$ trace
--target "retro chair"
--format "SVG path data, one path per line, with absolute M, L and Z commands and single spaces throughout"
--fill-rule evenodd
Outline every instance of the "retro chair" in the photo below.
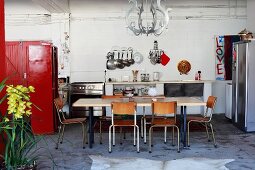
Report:
M 55 98 L 54 100 L 54 104 L 56 108 L 60 124 L 59 129 L 59 134 L 58 139 L 56 145 L 56 149 L 58 149 L 58 146 L 60 142 L 62 145 L 64 133 L 65 127 L 66 125 L 75 124 L 80 124 L 82 125 L 83 143 L 83 149 L 85 148 L 85 144 L 87 139 L 87 119 L 85 118 L 69 118 L 67 119 L 64 114 L 62 110 L 63 106 L 63 102 L 61 98 Z
M 179 143 L 179 129 L 177 125 L 176 124 L 176 113 L 177 103 L 176 101 L 170 102 L 163 102 L 155 101 L 157 102 L 152 102 L 152 116 L 151 125 L 149 131 L 149 152 L 151 153 L 152 142 L 153 128 L 158 127 L 163 127 L 165 131 L 167 127 L 172 127 L 177 129 L 177 150 L 178 154 L 180 152 Z M 173 135 L 173 141 L 174 139 L 174 133 Z M 166 136 L 165 139 L 166 141 Z M 165 133 L 166 135 L 166 131 Z
M 137 151 L 139 154 L 139 127 L 137 126 L 136 109 L 136 103 L 134 102 L 112 102 L 111 106 L 112 112 L 112 122 L 110 126 L 109 127 L 109 153 L 111 153 L 112 149 L 112 145 L 115 146 L 115 127 L 127 127 L 129 126 L 134 127 L 134 146 L 137 146 Z M 132 119 L 127 119 L 126 116 L 130 116 L 134 118 Z M 113 135 L 111 135 L 112 131 L 113 128 Z M 118 118 L 121 117 L 122 117 L 122 119 Z M 117 117 L 117 119 L 114 118 Z M 113 139 L 110 138 L 112 137 Z M 137 138 L 136 136 L 137 134 Z
M 205 127 L 207 135 L 208 141 L 210 141 L 210 137 L 208 131 L 208 127 L 211 128 L 212 138 L 213 138 L 214 146 L 217 147 L 215 140 L 214 132 L 213 127 L 211 122 L 212 118 L 212 115 L 214 111 L 214 108 L 216 104 L 217 98 L 214 96 L 209 96 L 207 101 L 206 104 L 206 111 L 203 115 L 199 116 L 188 116 L 187 119 L 187 129 L 188 133 L 187 134 L 188 142 L 188 146 L 190 146 L 190 124 L 194 122 L 195 123 L 200 123 Z

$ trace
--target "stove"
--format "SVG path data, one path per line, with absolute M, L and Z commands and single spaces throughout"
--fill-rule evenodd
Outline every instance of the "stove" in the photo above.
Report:
M 71 93 L 73 94 L 77 94 L 94 95 L 103 95 L 104 93 L 104 83 L 102 82 L 73 82 L 75 83 L 71 83 Z
M 89 108 L 87 107 L 72 107 L 72 104 L 76 101 L 81 98 L 101 98 L 104 93 L 104 83 L 102 82 L 74 82 L 70 84 L 70 93 L 69 97 L 70 109 L 70 117 L 74 117 L 72 118 L 79 117 L 85 117 L 89 115 Z M 102 107 L 94 107 L 94 116 L 102 116 L 103 110 L 102 112 Z

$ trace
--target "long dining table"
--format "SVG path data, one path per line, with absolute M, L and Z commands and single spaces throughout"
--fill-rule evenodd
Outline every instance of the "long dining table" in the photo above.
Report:
M 72 107 L 89 107 L 89 138 L 88 142 L 89 144 L 89 148 L 92 148 L 94 141 L 94 127 L 93 129 L 94 124 L 93 107 L 111 107 L 111 103 L 114 102 L 127 101 L 131 100 L 137 103 L 137 107 L 151 106 L 152 98 L 142 98 L 136 97 L 138 98 L 131 98 L 133 99 L 127 98 L 107 99 L 101 99 L 95 98 L 97 99 L 89 98 L 82 98 L 73 103 Z M 187 107 L 190 106 L 204 106 L 207 104 L 201 98 L 193 97 L 168 97 L 164 98 L 161 98 L 156 100 L 163 101 L 177 101 L 177 106 L 181 107 L 181 117 L 182 121 L 180 131 L 181 129 L 181 140 L 185 149 L 186 145 L 186 125 Z

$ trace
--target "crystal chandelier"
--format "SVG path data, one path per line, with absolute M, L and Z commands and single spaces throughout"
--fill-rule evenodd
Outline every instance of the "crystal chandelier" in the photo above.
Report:
M 161 6 L 161 0 L 129 0 L 129 4 L 130 2 L 132 4 L 126 15 L 126 21 L 128 29 L 129 29 L 137 36 L 142 34 L 146 34 L 147 36 L 150 34 L 154 34 L 155 36 L 159 36 L 164 30 L 167 26 L 169 21 L 169 17 L 168 12 L 172 9 L 166 9 Z M 148 9 L 149 10 L 144 10 L 144 8 Z M 150 4 L 148 4 L 148 1 L 150 1 Z

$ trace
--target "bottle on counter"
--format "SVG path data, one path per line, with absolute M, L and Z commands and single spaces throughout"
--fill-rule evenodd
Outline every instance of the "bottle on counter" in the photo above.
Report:
M 195 73 L 195 80 L 201 80 L 201 71 L 197 71 L 199 72 Z
M 195 80 L 198 80 L 199 75 L 197 74 L 199 73 L 195 73 Z
M 201 71 L 198 71 L 198 80 L 201 80 Z

